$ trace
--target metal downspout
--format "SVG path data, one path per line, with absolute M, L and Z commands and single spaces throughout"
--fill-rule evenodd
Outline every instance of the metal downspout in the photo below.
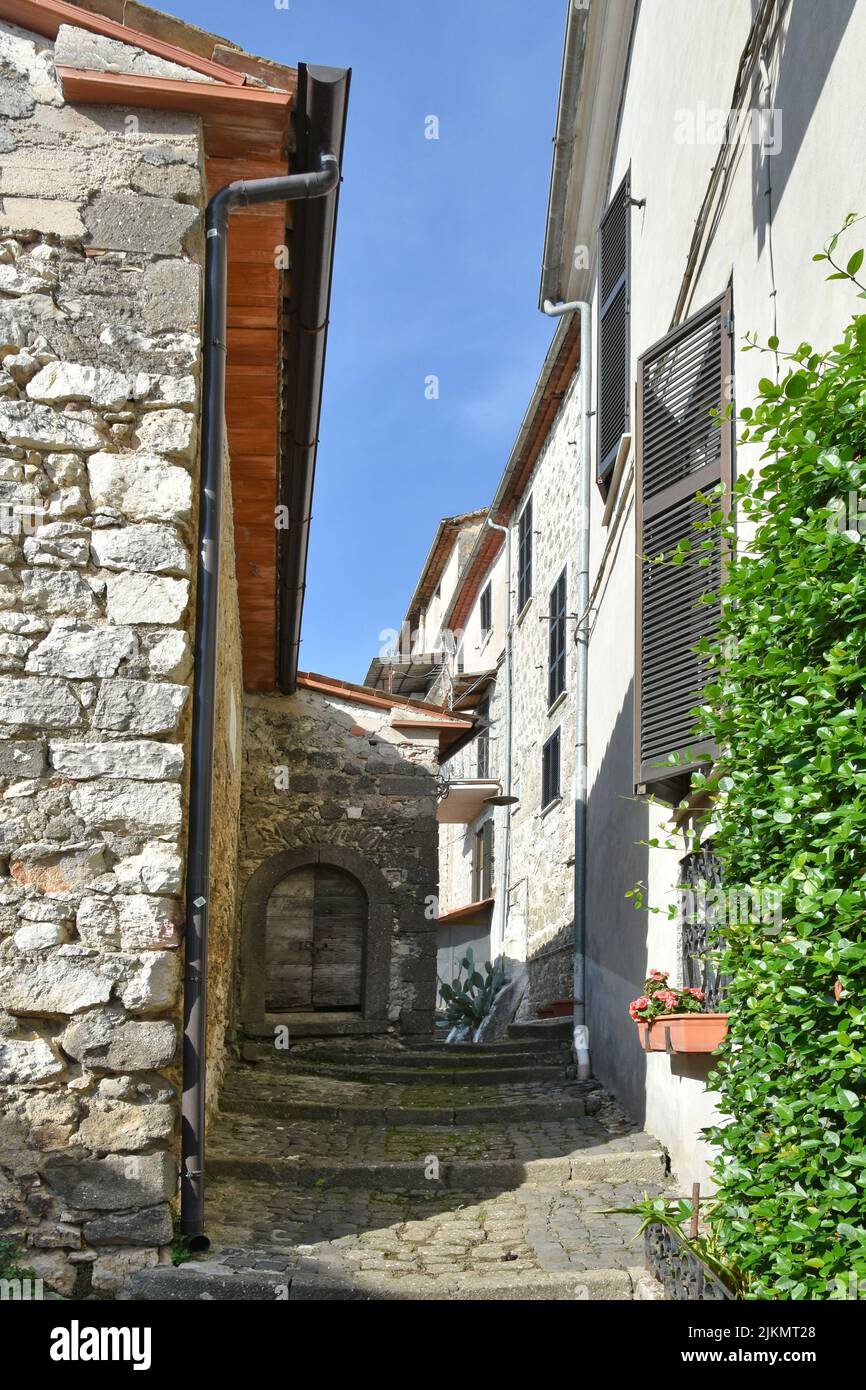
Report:
M 337 187 L 340 176 L 336 155 L 323 151 L 316 172 L 231 183 L 218 191 L 207 205 L 204 323 L 202 444 L 199 492 L 199 547 L 197 570 L 189 824 L 186 887 L 181 1192 L 181 1228 L 192 1250 L 204 1250 L 210 1245 L 204 1233 L 204 1166 L 207 955 L 216 663 L 222 479 L 225 450 L 225 410 L 228 217 L 235 206 L 323 197 Z
M 573 1037 L 578 1079 L 588 1079 L 591 1074 L 588 1027 L 586 1020 L 586 893 L 588 766 L 588 675 L 591 475 L 591 376 L 592 372 L 591 305 L 584 301 L 555 304 L 545 299 L 542 310 L 552 318 L 577 311 L 580 316 L 581 445 L 579 464 L 578 529 L 576 560 L 576 610 L 578 617 L 576 637 L 574 818 L 575 822 L 574 901 Z
M 505 674 L 506 696 L 505 720 L 504 795 L 510 799 L 512 792 L 512 629 L 511 604 L 511 526 L 496 524 L 488 514 L 486 521 L 489 527 L 504 534 L 506 551 L 505 610 Z M 499 953 L 503 953 L 507 930 L 510 863 L 510 832 L 511 806 L 506 805 L 506 812 L 503 860 L 503 889 L 500 901 L 497 905 L 497 929 Z

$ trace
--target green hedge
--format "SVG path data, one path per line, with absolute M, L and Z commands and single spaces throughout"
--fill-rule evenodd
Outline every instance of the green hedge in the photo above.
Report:
M 731 521 L 723 521 L 731 546 L 719 643 L 707 649 L 714 672 L 702 716 L 724 753 L 715 784 L 719 793 L 714 846 L 722 861 L 726 888 L 747 892 L 769 887 L 781 893 L 781 924 L 727 920 L 719 965 L 730 978 L 726 1001 L 732 1015 L 729 1035 L 710 1083 L 718 1089 L 723 1122 L 709 1133 L 718 1149 L 714 1235 L 749 1282 L 750 1297 L 782 1299 L 826 1299 L 866 1294 L 866 1165 L 864 1108 L 866 1041 L 866 552 L 866 433 L 866 315 L 856 314 L 836 347 L 820 355 L 808 343 L 783 356 L 773 338 L 764 350 L 781 370 L 760 382 L 758 404 L 740 412 L 743 440 L 762 445 L 760 470 L 742 473 L 734 487 Z M 856 252 L 844 269 L 835 261 L 836 236 L 821 255 L 833 264 L 833 278 L 856 282 L 863 252 Z

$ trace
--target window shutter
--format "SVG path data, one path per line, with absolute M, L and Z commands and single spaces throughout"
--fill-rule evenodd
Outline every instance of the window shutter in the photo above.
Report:
M 565 688 L 566 676 L 566 620 L 567 594 L 566 571 L 564 570 L 551 591 L 549 603 L 549 647 L 548 670 L 548 709 L 553 705 Z
M 532 522 L 532 497 L 530 496 L 525 505 L 518 524 L 518 612 L 522 611 L 532 594 L 532 543 L 533 539 Z
M 725 410 L 732 378 L 731 330 L 732 320 L 730 290 L 666 336 L 640 357 L 637 366 L 637 445 L 636 454 L 637 534 L 635 724 L 635 780 L 663 799 L 675 801 L 682 795 L 683 775 L 713 751 L 712 743 L 694 741 L 695 719 L 690 712 L 700 702 L 707 675 L 705 657 L 693 650 L 702 637 L 712 638 L 718 625 L 720 603 L 700 604 L 702 593 L 717 592 L 722 577 L 723 547 L 720 532 L 696 531 L 693 523 L 706 518 L 706 506 L 695 498 L 723 480 L 726 486 L 723 507 L 727 510 L 732 477 L 731 422 L 711 417 L 710 409 Z M 650 563 L 661 553 L 669 554 L 684 537 L 692 540 L 694 549 L 679 566 Z M 694 755 L 687 765 L 670 766 L 668 756 L 690 750 Z M 714 539 L 712 551 L 701 549 L 702 541 Z M 698 564 L 709 554 L 710 565 Z
M 605 492 L 623 433 L 628 430 L 630 413 L 629 367 L 630 341 L 629 327 L 630 299 L 630 175 L 626 175 L 603 216 L 599 229 L 599 279 L 597 409 L 597 479 Z

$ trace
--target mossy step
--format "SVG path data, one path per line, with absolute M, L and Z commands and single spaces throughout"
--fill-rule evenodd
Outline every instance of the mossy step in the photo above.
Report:
M 285 1073 L 310 1077 L 315 1075 L 364 1084 L 389 1084 L 450 1087 L 468 1085 L 493 1085 L 564 1080 L 564 1067 L 560 1064 L 489 1068 L 469 1067 L 452 1070 L 429 1068 L 412 1069 L 407 1067 L 393 1067 L 389 1064 L 365 1066 L 309 1063 L 305 1058 L 294 1058 L 291 1053 L 281 1055 L 268 1051 L 261 1060 L 274 1060 Z M 244 1049 L 245 1060 L 253 1060 Z
M 256 1099 L 253 1094 L 237 1095 L 225 1094 L 219 1103 L 222 1113 L 292 1120 L 339 1122 L 351 1125 L 419 1126 L 505 1124 L 532 1122 L 543 1124 L 547 1121 L 578 1117 L 586 1115 L 586 1103 L 582 1096 L 566 1099 L 557 1098 L 489 1104 L 468 1103 L 461 1105 L 418 1105 L 352 1106 L 338 1102 L 320 1103 Z
M 462 1053 L 455 1055 L 452 1048 L 446 1052 L 418 1051 L 369 1051 L 308 1048 L 280 1050 L 258 1043 L 246 1043 L 242 1050 L 243 1060 L 252 1061 L 275 1059 L 290 1061 L 297 1065 L 314 1067 L 320 1065 L 356 1068 L 379 1067 L 449 1072 L 492 1069 L 502 1067 L 514 1070 L 542 1066 L 557 1065 L 557 1052 L 547 1051 L 537 1054 L 525 1050 L 511 1050 L 480 1054 Z
M 661 1182 L 664 1178 L 663 1156 L 657 1148 L 624 1151 L 600 1146 L 562 1155 L 524 1160 L 486 1158 L 482 1159 L 448 1159 L 438 1162 L 437 1177 L 429 1177 L 428 1158 L 411 1161 L 333 1161 L 310 1159 L 223 1156 L 216 1152 L 206 1160 L 207 1177 L 242 1179 L 292 1187 L 371 1191 L 432 1193 L 446 1191 L 497 1193 L 529 1186 L 561 1189 L 572 1184 Z
M 573 1034 L 573 1024 L 571 1018 L 553 1018 L 549 1019 L 535 1019 L 510 1024 L 508 1028 L 508 1040 L 523 1039 L 532 1039 L 537 1040 L 550 1039 L 557 1040 L 561 1039 L 571 1041 Z

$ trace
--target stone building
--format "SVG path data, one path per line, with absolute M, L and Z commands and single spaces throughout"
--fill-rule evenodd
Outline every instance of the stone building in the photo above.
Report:
M 279 1021 L 345 1031 L 428 1028 L 434 1003 L 435 929 L 426 906 L 437 891 L 433 786 L 440 749 L 470 728 L 469 720 L 297 671 L 310 509 L 338 194 L 238 208 L 229 222 L 227 281 L 226 451 L 206 474 L 201 417 L 219 334 L 218 299 L 205 297 L 205 205 L 230 182 L 301 174 L 322 188 L 341 161 L 349 73 L 273 63 L 137 3 L 0 0 L 0 508 L 0 836 L 0 1231 L 27 1244 L 26 1263 L 61 1292 L 116 1294 L 130 1273 L 166 1259 L 179 1192 L 184 1234 L 201 1238 L 203 1111 L 212 1114 L 236 1025 L 266 1033 Z M 184 893 L 205 860 L 188 852 L 203 806 L 213 823 L 204 892 Z M 219 608 L 218 641 L 202 615 Z
M 680 892 L 711 856 L 712 819 L 690 779 L 714 752 L 694 742 L 694 711 L 705 681 L 696 642 L 713 628 L 717 606 L 696 603 L 721 570 L 718 535 L 708 570 L 693 557 L 662 584 L 646 560 L 691 535 L 697 489 L 730 483 L 737 468 L 756 464 L 755 445 L 735 447 L 731 425 L 713 422 L 709 409 L 752 402 L 773 355 L 738 352 L 746 333 L 828 349 L 858 306 L 846 289 L 832 294 L 810 259 L 866 200 L 863 164 L 848 157 L 860 134 L 859 57 L 866 39 L 866 9 L 843 0 L 816 9 L 779 0 L 698 7 L 684 0 L 618 4 L 569 4 L 539 302 L 562 314 L 488 517 L 510 535 L 511 571 L 499 634 L 480 660 L 472 638 L 507 541 L 484 522 L 442 619 L 442 652 L 474 651 L 464 669 L 488 683 L 469 699 L 489 710 L 489 721 L 444 769 L 467 814 L 462 826 L 442 825 L 440 858 L 446 910 L 471 904 L 472 856 L 485 819 L 495 822 L 491 948 L 529 959 L 531 1010 L 571 995 L 574 903 L 585 903 L 584 1005 L 593 1072 L 664 1145 L 680 1182 L 707 1181 L 707 1150 L 700 1131 L 715 1117 L 707 1054 L 644 1053 L 627 1010 L 651 968 L 669 971 L 672 982 L 708 984 L 706 923 L 683 921 Z M 573 699 L 578 640 L 587 650 L 585 875 L 575 875 L 575 740 L 582 723 Z M 586 611 L 577 611 L 574 582 L 582 482 L 590 537 Z M 430 685 L 447 705 L 464 674 L 456 655 Z M 551 797 L 549 741 L 559 728 L 559 798 Z M 592 417 L 584 423 L 580 408 L 582 357 L 589 379 Z M 565 696 L 546 686 L 556 659 L 564 670 Z M 484 804 L 500 788 L 518 798 L 510 810 Z M 478 774 L 489 770 L 485 740 L 493 752 L 493 789 Z M 503 687 L 512 689 L 510 732 Z M 578 301 L 591 305 L 582 330 Z

